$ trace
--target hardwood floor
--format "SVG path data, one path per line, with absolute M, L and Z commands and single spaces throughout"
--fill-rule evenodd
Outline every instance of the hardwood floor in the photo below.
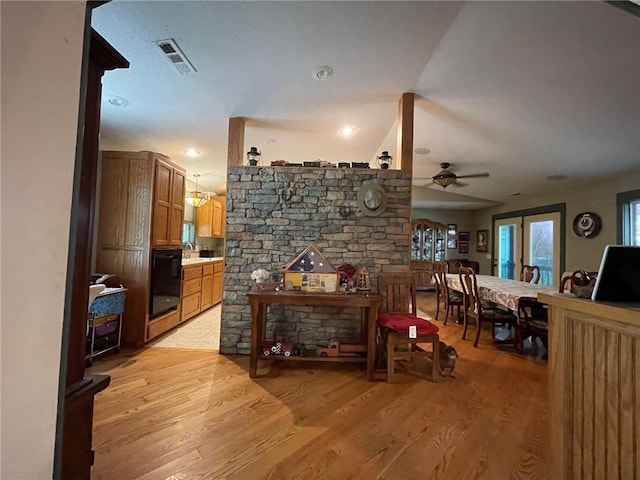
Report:
M 489 332 L 482 336 L 478 350 L 473 348 L 471 339 L 461 340 L 462 327 L 455 324 L 452 316 L 446 327 L 440 322 L 442 340 L 455 346 L 459 355 L 454 378 L 443 378 L 438 384 L 399 372 L 396 384 L 386 384 L 382 371 L 377 382 L 366 382 L 364 366 L 343 364 L 260 363 L 260 379 L 248 378 L 248 356 L 223 356 L 214 352 L 180 349 L 148 348 L 134 356 L 123 353 L 94 363 L 91 372 L 111 374 L 111 386 L 96 397 L 94 424 L 95 461 L 92 479 L 409 479 L 550 479 L 549 418 L 547 395 L 547 367 L 545 361 L 494 348 Z M 419 309 L 435 314 L 433 294 L 420 294 Z

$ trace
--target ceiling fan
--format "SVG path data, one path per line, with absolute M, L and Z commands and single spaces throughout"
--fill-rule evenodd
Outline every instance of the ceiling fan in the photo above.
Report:
M 489 173 L 487 172 L 465 175 L 457 175 L 449 170 L 450 164 L 445 162 L 440 164 L 442 170 L 432 177 L 432 183 L 436 184 L 446 189 L 446 187 L 450 185 L 461 186 L 465 186 L 468 184 L 461 182 L 459 182 L 458 179 L 465 178 L 470 178 L 489 177 Z

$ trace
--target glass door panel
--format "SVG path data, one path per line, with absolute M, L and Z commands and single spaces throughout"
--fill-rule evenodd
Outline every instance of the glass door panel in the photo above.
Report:
M 496 221 L 494 229 L 494 260 L 494 275 L 501 278 L 514 279 L 519 278 L 519 274 L 521 262 L 521 217 L 515 217 Z
M 538 284 L 545 285 L 553 285 L 558 283 L 553 280 L 559 277 L 560 273 L 559 269 L 560 259 L 560 225 L 561 217 L 559 212 L 528 216 L 524 217 L 524 255 L 523 260 L 524 264 L 533 265 L 537 265 L 540 269 L 541 278 Z

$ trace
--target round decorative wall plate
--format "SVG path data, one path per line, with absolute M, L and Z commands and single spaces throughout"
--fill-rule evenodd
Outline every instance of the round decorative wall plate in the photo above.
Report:
M 591 238 L 596 236 L 601 231 L 601 219 L 599 215 L 593 212 L 584 212 L 577 214 L 573 221 L 573 230 L 576 235 L 582 238 Z

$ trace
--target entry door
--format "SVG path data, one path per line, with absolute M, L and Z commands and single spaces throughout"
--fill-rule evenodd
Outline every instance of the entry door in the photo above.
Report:
M 524 264 L 539 266 L 541 275 L 539 284 L 552 286 L 550 285 L 556 284 L 560 274 L 560 228 L 561 216 L 559 212 L 554 212 L 545 214 L 526 216 L 523 223 L 524 230 L 523 241 L 523 258 Z
M 494 275 L 501 278 L 514 279 L 519 277 L 522 254 L 521 253 L 522 239 L 521 235 L 522 229 L 522 217 L 514 217 L 505 219 L 497 220 L 494 227 Z

